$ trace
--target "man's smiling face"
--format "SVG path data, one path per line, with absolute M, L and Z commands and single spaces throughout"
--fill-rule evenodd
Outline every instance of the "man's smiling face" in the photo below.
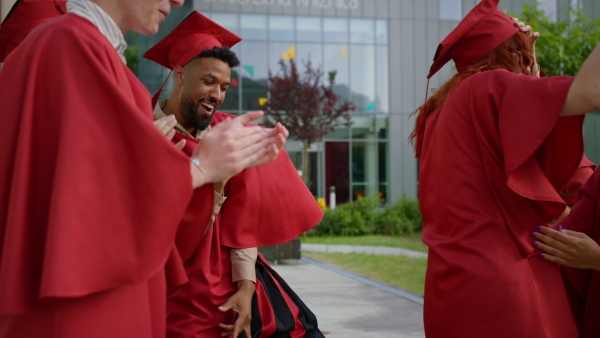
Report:
M 203 57 L 193 60 L 184 67 L 185 71 L 185 75 L 181 95 L 181 108 L 189 125 L 195 129 L 201 131 L 206 129 L 210 124 L 213 114 L 223 102 L 225 98 L 225 94 L 230 84 L 231 69 L 228 63 L 213 57 Z

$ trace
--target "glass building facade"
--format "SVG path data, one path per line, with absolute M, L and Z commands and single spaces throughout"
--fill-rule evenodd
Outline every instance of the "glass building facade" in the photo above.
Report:
M 387 20 L 375 19 L 301 16 L 273 14 L 258 14 L 211 12 L 203 12 L 209 17 L 242 37 L 244 41 L 233 48 L 242 62 L 241 67 L 233 71 L 233 77 L 238 85 L 228 92 L 226 102 L 219 110 L 235 114 L 260 108 L 260 101 L 268 98 L 266 83 L 269 72 L 278 73 L 280 60 L 295 59 L 302 71 L 303 63 L 309 61 L 327 73 L 336 70 L 336 82 L 335 91 L 340 100 L 348 100 L 356 104 L 352 127 L 339 128 L 310 150 L 309 171 L 309 186 L 315 196 L 329 196 L 329 188 L 335 185 L 338 201 L 343 203 L 356 196 L 379 191 L 385 196 L 387 192 L 386 168 L 385 161 L 387 157 L 387 113 L 389 109 L 387 74 Z M 301 168 L 302 145 L 292 139 L 288 147 L 288 151 L 297 168 Z
M 259 109 L 261 99 L 268 99 L 266 84 L 269 71 L 278 73 L 280 59 L 293 56 L 300 65 L 308 60 L 325 71 L 337 70 L 335 91 L 341 99 L 353 102 L 357 107 L 352 113 L 352 126 L 338 128 L 309 149 L 309 187 L 315 196 L 329 198 L 330 187 L 336 187 L 337 203 L 350 201 L 361 195 L 380 192 L 390 203 L 405 196 L 416 197 L 418 186 L 418 164 L 414 157 L 412 146 L 406 141 L 415 123 L 408 116 L 424 102 L 427 85 L 426 76 L 438 44 L 479 0 L 186 0 L 184 8 L 174 8 L 155 36 L 150 37 L 127 34 L 128 41 L 137 47 L 140 55 L 161 39 L 193 10 L 197 10 L 243 37 L 243 41 L 233 48 L 243 63 L 231 72 L 236 85 L 230 87 L 221 110 L 233 114 Z M 569 19 L 569 7 L 576 5 L 590 18 L 600 18 L 600 0 L 537 0 L 541 7 L 558 20 Z M 169 71 L 140 57 L 138 65 L 138 76 L 151 92 L 156 91 L 167 77 Z M 590 114 L 585 123 L 586 153 L 595 163 L 600 163 L 600 142 L 597 135 L 600 130 L 600 114 Z M 297 168 L 301 168 L 302 144 L 291 137 L 286 147 Z M 450 63 L 430 80 L 429 89 L 438 88 L 454 71 Z M 511 13 L 519 13 L 523 5 L 534 0 L 501 0 L 500 8 Z M 4 17 L 15 0 L 0 0 L 0 12 Z M 168 81 L 162 96 L 170 92 L 171 85 Z
M 314 15 L 310 13 L 273 13 L 273 8 L 281 10 L 295 8 L 295 12 L 302 8 L 310 10 L 317 8 L 345 9 L 350 13 L 359 1 L 296 1 L 242 1 L 204 1 L 187 2 L 185 14 L 195 9 L 242 37 L 243 41 L 232 48 L 241 60 L 241 66 L 232 70 L 233 85 L 228 89 L 226 99 L 219 111 L 236 114 L 259 109 L 261 100 L 268 99 L 267 80 L 270 72 L 274 74 L 279 73 L 281 60 L 295 59 L 301 72 L 305 62 L 309 61 L 325 73 L 336 71 L 334 90 L 340 100 L 351 101 L 356 107 L 352 113 L 352 126 L 339 127 L 309 149 L 308 186 L 315 196 L 329 199 L 331 187 L 335 187 L 337 203 L 345 203 L 360 196 L 379 192 L 387 200 L 389 193 L 389 114 L 390 110 L 389 81 L 388 20 L 374 17 L 369 18 L 336 15 L 337 13 Z M 157 69 L 149 63 L 142 61 L 140 77 L 149 88 L 157 87 L 166 76 L 166 71 Z M 285 146 L 297 169 L 302 167 L 303 145 L 292 137 Z M 261 7 L 264 13 L 249 13 L 244 7 Z M 157 38 L 142 38 L 150 46 Z M 146 78 L 142 73 L 154 74 Z M 148 72 L 148 67 L 153 68 L 154 72 Z
M 427 85 L 426 76 L 438 44 L 476 4 L 476 0 L 188 0 L 182 9 L 174 9 L 155 37 L 139 37 L 140 52 L 146 50 L 163 37 L 194 9 L 199 11 L 242 37 L 243 41 L 233 48 L 241 60 L 241 66 L 231 71 L 235 84 L 228 91 L 226 100 L 220 110 L 234 114 L 259 109 L 261 100 L 268 99 L 266 84 L 269 72 L 278 73 L 280 60 L 293 57 L 300 66 L 307 60 L 324 71 L 337 71 L 335 91 L 341 100 L 348 100 L 356 105 L 350 127 L 340 127 L 309 148 L 309 187 L 315 196 L 329 198 L 331 187 L 335 187 L 337 204 L 347 202 L 359 196 L 379 192 L 390 203 L 404 196 L 416 197 L 418 186 L 418 165 L 411 146 L 407 141 L 415 122 L 408 116 L 424 102 Z M 160 86 L 168 74 L 166 69 L 141 59 L 139 78 L 152 92 Z M 600 120 L 598 115 L 587 117 L 586 128 L 587 154 L 595 163 L 600 163 L 600 145 L 596 146 L 595 131 L 600 130 Z M 540 6 L 563 20 L 574 0 L 539 0 Z M 301 168 L 303 145 L 291 137 L 286 147 L 297 168 Z M 450 63 L 430 80 L 428 88 L 437 88 L 453 74 L 453 67 Z M 533 0 L 502 0 L 499 8 L 511 13 L 519 13 L 525 3 Z M 578 0 L 577 5 L 600 18 L 600 0 Z M 171 91 L 168 82 L 164 93 Z

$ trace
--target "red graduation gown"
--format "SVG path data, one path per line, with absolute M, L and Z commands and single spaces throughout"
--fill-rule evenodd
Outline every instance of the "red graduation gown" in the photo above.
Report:
M 230 179 L 225 188 L 227 198 L 214 224 L 200 240 L 197 249 L 185 263 L 189 280 L 187 284 L 169 289 L 167 337 L 218 337 L 222 331 L 217 324 L 234 322 L 234 311 L 224 313 L 218 310 L 218 306 L 222 305 L 238 290 L 232 280 L 229 248 L 246 248 L 281 244 L 289 241 L 318 224 L 323 214 L 314 198 L 301 179 L 286 152 L 283 149 L 275 162 L 247 169 Z M 259 279 L 257 280 L 256 294 L 259 304 L 268 305 L 269 301 Z M 267 314 L 267 318 L 262 318 L 264 334 L 268 334 L 269 324 L 275 325 L 275 319 Z M 231 115 L 216 112 L 213 117 L 213 124 L 221 121 Z M 305 335 L 304 328 L 298 323 L 296 332 L 291 332 L 293 337 Z M 189 145 L 196 141 L 178 132 L 173 142 L 185 137 Z M 180 239 L 178 234 L 178 242 L 189 243 L 189 239 Z M 261 308 L 261 316 L 267 311 Z M 182 253 L 184 259 L 189 256 Z M 195 212 L 188 208 L 188 213 Z
M 538 78 L 516 74 L 503 70 L 480 73 L 462 81 L 448 97 L 442 109 L 426 120 L 420 166 L 419 195 L 424 224 L 423 241 L 430 247 L 425 287 L 424 322 L 427 337 L 459 337 L 543 337 L 569 338 L 577 335 L 558 267 L 543 260 L 534 252 L 530 237 L 536 226 L 553 220 L 561 214 L 566 205 L 559 192 L 567 183 L 582 160 L 582 117 L 559 117 L 572 79 L 567 77 Z
M 106 38 L 87 20 L 72 14 L 67 14 L 41 24 L 8 56 L 0 75 L 0 101 L 3 107 L 0 128 L 0 279 L 0 337 L 162 337 L 165 329 L 165 263 L 177 261 L 174 243 L 177 226 L 192 195 L 189 159 L 162 136 L 153 125 L 149 93 L 124 64 Z
M 600 273 L 597 271 L 576 269 L 563 267 L 566 277 L 565 282 L 569 295 L 574 315 L 579 326 L 581 338 L 595 338 L 600 336 Z M 600 171 L 597 170 L 581 189 L 577 202 L 574 206 L 569 215 L 558 223 L 567 229 L 585 233 L 597 242 L 600 242 L 600 213 L 597 211 L 600 207 Z

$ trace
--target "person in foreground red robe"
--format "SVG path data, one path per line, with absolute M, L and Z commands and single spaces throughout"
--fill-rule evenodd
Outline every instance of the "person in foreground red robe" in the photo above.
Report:
M 178 246 L 184 259 L 189 280 L 187 284 L 170 288 L 168 302 L 168 337 L 208 337 L 226 335 L 253 337 L 287 336 L 292 337 L 322 337 L 314 315 L 283 280 L 256 251 L 256 247 L 280 244 L 288 241 L 315 226 L 324 214 L 300 177 L 286 153 L 282 151 L 275 162 L 261 167 L 247 169 L 225 182 L 215 185 L 216 199 L 226 199 L 213 226 L 207 229 L 206 223 L 194 221 L 195 209 L 191 204 L 186 213 L 190 230 L 195 223 L 197 232 L 178 233 Z M 197 12 L 193 12 L 168 35 L 143 56 L 174 71 L 174 87 L 168 99 L 159 101 L 155 111 L 156 119 L 168 113 L 175 115 L 180 123 L 175 139 L 187 141 L 184 150 L 188 153 L 207 130 L 210 124 L 213 128 L 230 115 L 216 111 L 224 100 L 227 88 L 230 84 L 230 68 L 239 65 L 237 57 L 228 49 L 242 39 Z M 219 201 L 216 210 L 222 205 Z
M 574 173 L 583 161 L 582 114 L 599 109 L 600 103 L 593 89 L 598 83 L 598 57 L 591 57 L 577 77 L 557 77 L 539 78 L 533 43 L 537 37 L 530 28 L 514 21 L 498 10 L 498 0 L 482 0 L 442 42 L 438 48 L 428 79 L 452 58 L 459 71 L 420 107 L 412 137 L 416 142 L 416 153 L 420 160 L 419 197 L 423 221 L 423 240 L 429 247 L 424 297 L 424 324 L 427 337 L 487 337 L 530 337 L 561 338 L 578 337 L 559 269 L 541 259 L 530 244 L 530 235 L 535 226 L 558 218 L 566 210 L 565 189 L 573 190 Z
M 580 330 L 580 338 L 594 338 L 600 336 L 600 273 L 600 172 L 598 169 L 581 189 L 577 202 L 567 217 L 550 227 L 540 226 L 532 235 L 536 240 L 532 245 L 544 251 L 540 256 L 549 261 L 561 265 L 566 277 L 565 283 L 568 290 L 573 312 Z
M 68 13 L 41 23 L 7 56 L 0 74 L 0 100 L 3 105 L 3 122 L 0 126 L 0 240 L 0 337 L 128 337 L 165 337 L 166 275 L 183 283 L 185 276 L 175 245 L 176 232 L 194 187 L 222 180 L 251 165 L 274 159 L 284 142 L 285 129 L 266 131 L 243 126 L 252 116 L 224 123 L 194 151 L 192 162 L 153 127 L 149 93 L 126 66 L 110 40 L 130 29 L 153 35 L 171 6 L 181 7 L 182 1 L 106 1 L 101 4 L 124 16 L 104 21 L 105 27 L 113 27 L 117 35 L 104 35 L 91 19 L 110 18 L 103 8 L 93 2 L 71 0 L 67 5 Z M 210 219 L 210 208 L 198 211 L 206 219 Z M 132 10 L 132 5 L 141 5 L 142 12 Z M 211 191 L 205 202 L 213 201 Z
M 35 26 L 48 19 L 56 17 L 66 12 L 66 0 L 17 0 L 5 18 L 0 26 L 0 63 L 2 63 L 6 57 L 13 49 L 17 47 Z

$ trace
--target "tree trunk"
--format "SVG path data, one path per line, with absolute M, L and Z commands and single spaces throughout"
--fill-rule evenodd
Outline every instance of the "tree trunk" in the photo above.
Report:
M 309 160 L 308 153 L 308 149 L 310 148 L 310 144 L 304 142 L 303 146 L 303 150 L 302 169 L 302 178 L 305 184 L 309 187 L 309 181 L 308 164 Z

